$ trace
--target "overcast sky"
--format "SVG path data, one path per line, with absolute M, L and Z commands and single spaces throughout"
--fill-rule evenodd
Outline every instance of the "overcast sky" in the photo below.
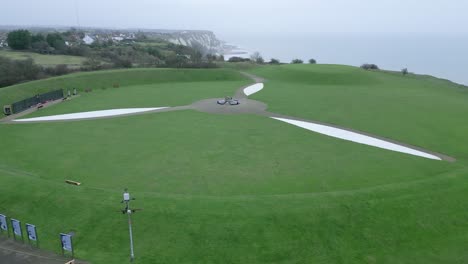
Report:
M 468 0 L 281 0 L 238 0 L 234 1 L 220 0 L 39 0 L 0 0 L 2 13 L 0 17 L 0 25 L 46 25 L 87 26 L 121 28 L 189 29 L 207 29 L 222 34 L 256 33 L 313 32 L 417 32 L 468 33 Z

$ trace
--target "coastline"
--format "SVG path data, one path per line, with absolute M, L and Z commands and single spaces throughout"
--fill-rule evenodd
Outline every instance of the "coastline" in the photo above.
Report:
M 445 79 L 464 86 L 468 85 L 468 76 L 465 71 L 468 67 L 468 53 L 465 48 L 468 44 L 468 35 L 406 34 L 391 34 L 387 35 L 379 34 L 305 34 L 277 35 L 259 34 L 221 35 L 220 37 L 230 43 L 235 43 L 236 51 L 242 51 L 242 55 L 236 52 L 224 54 L 226 60 L 234 56 L 248 58 L 252 52 L 259 51 L 266 62 L 275 57 L 284 63 L 288 63 L 293 59 L 298 58 L 307 61 L 312 58 L 316 59 L 319 64 L 337 64 L 359 66 L 365 63 L 375 63 L 382 69 L 393 71 L 399 71 L 406 67 L 410 72 L 420 75 L 429 75 L 441 79 Z

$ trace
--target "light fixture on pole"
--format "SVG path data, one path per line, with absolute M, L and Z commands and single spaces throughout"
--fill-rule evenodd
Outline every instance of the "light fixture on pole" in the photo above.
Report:
M 127 189 L 127 187 L 124 192 L 123 197 L 122 203 L 125 203 L 126 205 L 125 209 L 121 210 L 123 214 L 127 214 L 128 218 L 129 233 L 130 239 L 130 262 L 134 262 L 134 251 L 133 238 L 132 227 L 131 214 L 142 209 L 130 209 L 130 202 L 131 200 L 135 200 L 135 198 L 131 198 L 131 197 Z

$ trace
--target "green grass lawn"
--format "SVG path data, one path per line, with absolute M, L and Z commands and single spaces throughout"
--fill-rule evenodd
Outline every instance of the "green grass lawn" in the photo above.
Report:
M 81 66 L 84 60 L 85 62 L 85 57 L 65 55 L 45 55 L 32 52 L 11 51 L 9 50 L 0 50 L 0 56 L 8 57 L 8 58 L 16 60 L 33 59 L 37 64 L 45 66 L 54 66 L 58 65 L 63 64 L 73 67 Z
M 459 142 L 464 142 L 468 128 L 468 124 L 465 120 L 468 113 L 468 87 L 458 85 L 442 80 L 414 75 L 405 76 L 395 73 L 366 71 L 358 68 L 332 65 L 289 65 L 258 68 L 250 71 L 268 79 L 265 89 L 251 97 L 266 102 L 269 106 L 269 111 L 326 122 L 367 132 L 419 146 L 460 158 L 468 159 L 468 153 L 465 147 Z
M 220 69 L 200 70 L 150 69 L 133 69 L 129 70 L 117 70 L 79 73 L 20 84 L 0 89 L 0 107 L 38 94 L 57 89 L 71 90 L 76 87 L 83 98 L 65 103 L 66 106 L 59 105 L 54 111 L 48 109 L 43 112 L 56 111 L 67 111 L 69 106 L 70 111 L 81 110 L 96 110 L 108 107 L 118 107 L 157 106 L 161 104 L 172 106 L 190 103 L 197 100 L 213 97 L 222 97 L 232 93 L 240 87 L 251 82 L 239 73 L 231 70 Z M 91 94 L 84 93 L 84 89 L 92 89 Z M 120 88 L 113 88 L 117 84 Z
M 71 113 L 87 111 L 102 110 L 120 108 L 162 107 L 171 107 L 188 105 L 201 99 L 210 98 L 221 98 L 227 95 L 232 95 L 238 88 L 250 83 L 245 79 L 244 81 L 220 81 L 204 82 L 182 83 L 166 83 L 143 85 L 129 86 L 116 89 L 114 88 L 96 90 L 90 93 L 81 93 L 79 97 L 72 99 L 74 100 L 64 102 L 54 107 L 42 109 L 27 116 L 32 117 Z
M 461 263 L 468 262 L 468 203 L 466 199 L 468 185 L 467 139 L 458 133 L 465 131 L 464 124 L 443 116 L 458 116 L 454 111 L 463 114 L 467 106 L 456 101 L 454 94 L 463 99 L 463 90 L 451 84 L 415 76 L 403 77 L 385 73 L 366 72 L 344 66 L 281 66 L 260 68 L 251 71 L 268 79 L 265 88 L 253 97 L 269 103 L 272 111 L 339 124 L 374 133 L 384 131 L 379 115 L 384 113 L 391 127 L 384 135 L 453 155 L 458 162 L 434 161 L 323 136 L 264 117 L 251 115 L 217 115 L 188 111 L 182 111 L 84 121 L 31 124 L 0 124 L 2 143 L 0 150 L 0 213 L 37 225 L 43 248 L 59 252 L 57 233 L 75 231 L 76 256 L 97 263 L 128 263 L 129 247 L 126 216 L 118 212 L 123 188 L 128 187 L 134 197 L 133 206 L 144 209 L 133 216 L 136 263 Z M 164 74 L 168 79 L 130 77 L 121 88 L 99 89 L 78 99 L 46 109 L 50 114 L 110 107 L 159 106 L 165 102 L 177 104 L 192 101 L 197 95 L 210 96 L 234 90 L 248 81 L 231 71 L 218 70 L 217 75 L 210 70 L 187 72 L 175 70 Z M 437 100 L 440 114 L 431 109 L 434 121 L 448 126 L 444 130 L 450 138 L 445 138 L 435 124 L 422 127 L 418 120 L 410 123 L 410 116 L 422 117 L 421 106 Z M 63 82 L 98 86 L 107 84 L 104 77 L 75 75 Z M 400 104 L 399 97 L 409 97 L 415 107 L 402 104 L 408 113 L 402 115 L 390 101 Z M 373 118 L 358 116 L 374 104 L 380 105 Z M 349 101 L 355 102 L 346 114 L 340 94 L 334 90 L 341 90 Z M 66 178 L 82 182 L 80 187 L 65 185 Z M 139 76 L 144 73 L 121 71 L 122 76 Z M 19 90 L 34 86 L 34 82 L 15 87 Z M 390 84 L 406 84 L 407 90 Z M 324 99 L 329 91 L 329 100 L 307 99 L 316 97 Z M 396 89 L 397 96 L 385 89 Z M 350 92 L 345 89 L 348 78 Z M 339 111 L 348 118 L 339 118 Z

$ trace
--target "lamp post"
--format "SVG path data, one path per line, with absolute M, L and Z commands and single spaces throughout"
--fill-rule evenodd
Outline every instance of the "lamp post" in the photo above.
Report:
M 134 260 L 134 256 L 133 239 L 132 228 L 131 215 L 134 211 L 131 210 L 129 205 L 131 200 L 130 195 L 127 190 L 126 188 L 125 191 L 123 195 L 123 201 L 121 202 L 125 202 L 126 206 L 124 210 L 121 212 L 128 215 L 129 234 L 130 238 L 130 262 L 133 262 Z

